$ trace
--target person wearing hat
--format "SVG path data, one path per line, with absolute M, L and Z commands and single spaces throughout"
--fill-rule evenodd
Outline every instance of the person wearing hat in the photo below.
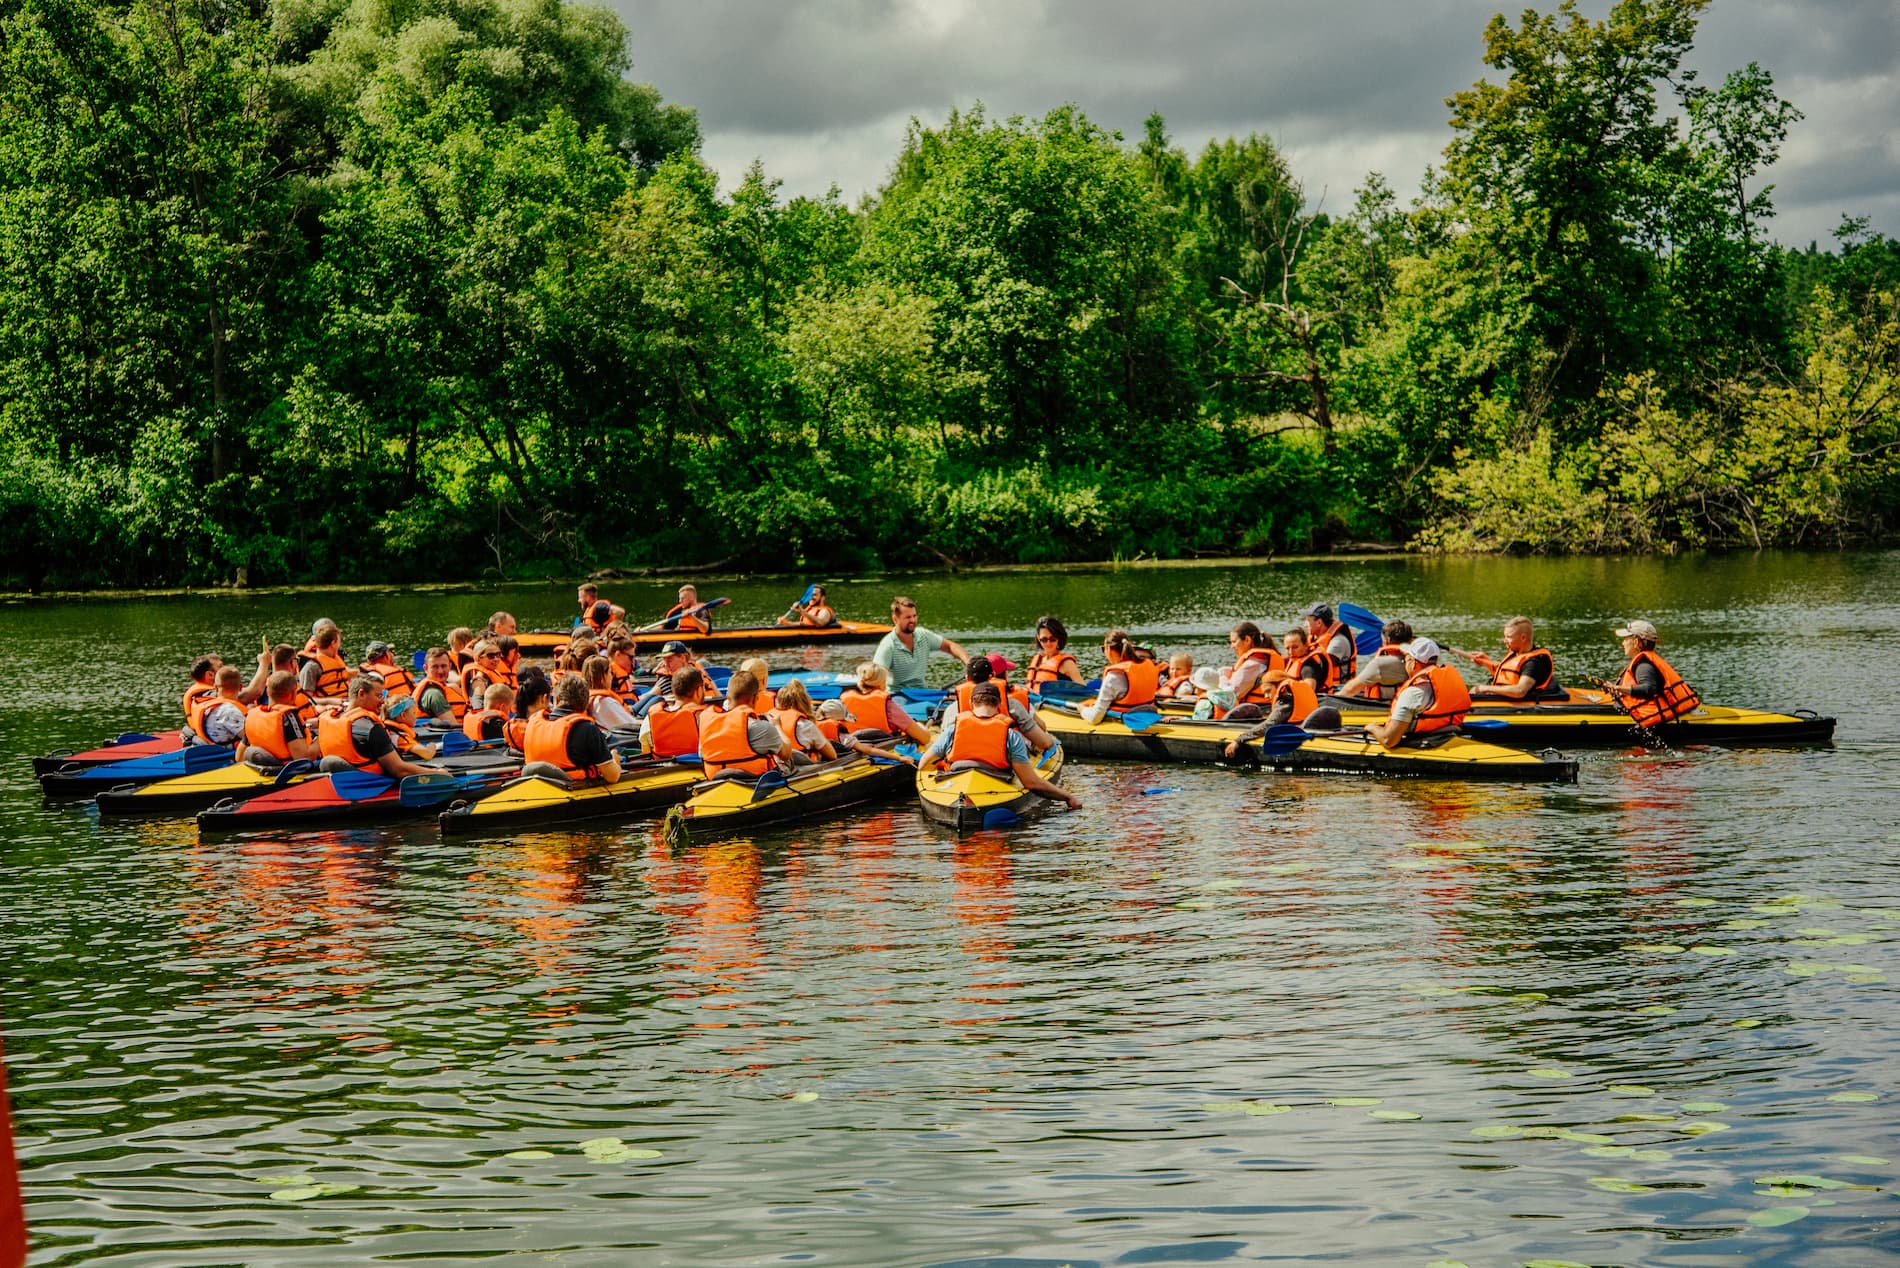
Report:
M 1367 724 L 1366 732 L 1388 750 L 1396 748 L 1408 735 L 1425 734 L 1459 724 L 1472 707 L 1469 689 L 1455 669 L 1441 664 L 1441 650 L 1433 639 L 1419 637 L 1403 645 L 1408 679 L 1393 701 L 1386 721 Z
M 390 698 L 400 698 L 412 695 L 414 690 L 413 677 L 407 669 L 396 662 L 389 644 L 382 641 L 372 641 L 367 645 L 364 662 L 358 667 L 361 673 L 374 673 L 383 678 Z
M 942 732 L 933 740 L 919 761 L 924 767 L 934 763 L 972 761 L 999 770 L 1008 769 L 1024 789 L 1051 799 L 1063 801 L 1070 809 L 1081 809 L 1080 799 L 1038 774 L 1031 763 L 1027 741 L 1015 726 L 1004 720 L 1002 691 L 994 681 L 985 681 L 972 687 L 970 713 L 950 715 Z
M 1647 620 L 1635 619 L 1614 629 L 1628 661 L 1618 681 L 1608 688 L 1638 727 L 1654 727 L 1683 716 L 1700 705 L 1698 695 L 1655 650 L 1659 637 L 1656 627 Z
M 709 697 L 718 695 L 704 666 L 698 662 L 687 645 L 681 640 L 670 640 L 662 645 L 658 663 L 655 669 L 658 681 L 643 695 L 639 697 L 633 709 L 635 717 L 643 717 L 656 705 L 674 700 L 674 675 L 686 667 L 699 668 L 706 681 L 706 692 Z
M 1324 664 L 1328 670 L 1326 681 L 1319 687 L 1322 692 L 1329 691 L 1357 673 L 1356 648 L 1351 628 L 1335 620 L 1332 606 L 1323 602 L 1314 602 L 1299 612 L 1313 652 L 1325 654 Z

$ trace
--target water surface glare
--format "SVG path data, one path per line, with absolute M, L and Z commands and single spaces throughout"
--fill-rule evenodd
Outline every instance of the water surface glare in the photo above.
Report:
M 1037 613 L 1063 614 L 1084 657 L 1112 623 L 1214 663 L 1234 618 L 1279 628 L 1311 597 L 1347 597 L 1458 646 L 1494 646 L 1501 618 L 1528 610 L 1567 676 L 1616 668 L 1615 621 L 1649 616 L 1676 665 L 1716 703 L 1815 708 L 1842 719 L 1834 747 L 1586 753 L 1576 787 L 1464 786 L 1076 762 L 1065 777 L 1087 808 L 957 840 L 929 828 L 909 804 L 673 853 L 652 823 L 445 843 L 432 824 L 201 842 L 189 821 L 105 822 L 88 808 L 42 805 L 25 758 L 169 719 L 191 654 L 221 648 L 235 660 L 332 614 L 354 655 L 373 636 L 413 648 L 503 603 L 535 627 L 565 614 L 569 590 L 91 602 L 0 609 L 10 686 L 0 701 L 0 991 L 36 1265 L 333 1265 L 346 1263 L 787 1264 L 994 1268 L 1241 1262 L 1887 1265 L 1900 1258 L 1900 1053 L 1892 980 L 1900 971 L 1895 677 L 1875 669 L 1900 660 L 1900 554 L 1659 561 L 1420 561 L 866 580 L 830 588 L 845 615 L 875 618 L 893 590 L 915 594 L 934 629 L 1022 660 Z M 770 618 L 802 586 L 739 583 L 727 623 Z M 671 602 L 657 582 L 603 587 L 638 610 Z M 843 668 L 863 648 L 769 658 Z

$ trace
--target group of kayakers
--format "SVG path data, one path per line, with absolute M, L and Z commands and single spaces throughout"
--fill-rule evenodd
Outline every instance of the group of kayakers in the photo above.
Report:
M 728 675 L 717 673 L 679 639 L 664 640 L 649 672 L 642 676 L 624 611 L 587 582 L 578 588 L 573 632 L 548 669 L 523 665 L 514 617 L 497 611 L 480 632 L 460 627 L 422 655 L 422 678 L 415 678 L 384 641 L 371 642 L 355 665 L 344 658 L 338 624 L 320 618 L 301 649 L 282 643 L 261 652 L 251 675 L 210 655 L 195 662 L 183 706 L 190 741 L 230 746 L 254 764 L 318 761 L 325 769 L 371 771 L 393 777 L 434 772 L 435 749 L 418 738 L 418 726 L 460 730 L 473 744 L 505 743 L 523 756 L 524 768 L 578 780 L 618 781 L 624 752 L 661 760 L 697 755 L 707 778 L 786 772 L 855 751 L 893 758 L 904 740 L 923 748 L 923 761 L 952 765 L 971 762 L 1014 774 L 1023 787 L 1078 807 L 1076 797 L 1036 774 L 1034 759 L 1055 743 L 1038 722 L 1030 693 L 1085 681 L 1062 620 L 1041 616 L 1022 683 L 1008 680 L 1019 665 L 998 653 L 976 654 L 920 624 L 916 602 L 904 595 L 891 602 L 891 630 L 834 699 L 816 703 L 802 682 L 771 689 L 767 663 L 749 658 Z M 1480 700 L 1561 700 L 1552 653 L 1537 645 L 1532 621 L 1519 615 L 1503 623 L 1501 655 L 1442 647 L 1401 620 L 1383 622 L 1378 649 L 1361 658 L 1352 628 L 1325 602 L 1309 604 L 1279 640 L 1245 619 L 1228 630 L 1231 664 L 1197 667 L 1186 653 L 1161 658 L 1119 628 L 1103 634 L 1100 685 L 1076 710 L 1089 723 L 1142 710 L 1191 707 L 1194 716 L 1250 724 L 1225 747 L 1228 754 L 1275 725 L 1338 726 L 1332 699 L 1386 702 L 1387 717 L 1365 728 L 1383 747 L 1457 724 Z M 1657 652 L 1658 632 L 1648 620 L 1632 620 L 1615 629 L 1628 661 L 1610 690 L 1638 726 L 1659 726 L 1696 708 L 1697 695 Z M 935 733 L 907 710 L 900 693 L 925 688 L 928 661 L 939 653 L 964 664 L 964 678 L 947 693 Z M 689 584 L 657 624 L 669 631 L 705 632 L 707 607 Z M 837 621 L 821 586 L 811 586 L 779 623 L 820 625 Z M 1447 652 L 1487 672 L 1487 681 L 1472 686 L 1445 659 Z

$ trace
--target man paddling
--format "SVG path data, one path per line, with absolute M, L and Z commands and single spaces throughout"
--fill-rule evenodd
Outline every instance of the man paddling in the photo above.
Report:
M 710 619 L 706 613 L 694 611 L 701 606 L 696 587 L 690 583 L 678 588 L 676 604 L 665 613 L 658 624 L 666 628 L 692 634 L 707 634 L 711 630 Z
M 1685 715 L 1701 705 L 1698 695 L 1656 651 L 1660 636 L 1655 626 L 1646 620 L 1636 619 L 1614 630 L 1629 660 L 1617 682 L 1609 689 L 1638 727 L 1652 728 Z
M 908 596 L 896 596 L 890 607 L 893 630 L 882 638 L 871 659 L 886 670 L 889 677 L 889 690 L 896 691 L 926 688 L 926 667 L 931 654 L 940 651 L 967 666 L 969 654 L 956 643 L 919 624 L 916 603 Z

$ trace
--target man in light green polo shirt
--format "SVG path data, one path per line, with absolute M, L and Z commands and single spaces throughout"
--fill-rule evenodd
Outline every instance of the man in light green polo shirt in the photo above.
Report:
M 891 603 L 892 632 L 884 637 L 874 652 L 873 660 L 886 669 L 890 677 L 889 689 L 893 692 L 911 688 L 923 689 L 927 686 L 925 675 L 928 659 L 933 652 L 940 651 L 966 664 L 970 655 L 956 643 L 920 626 L 914 601 L 907 596 L 897 596 Z

